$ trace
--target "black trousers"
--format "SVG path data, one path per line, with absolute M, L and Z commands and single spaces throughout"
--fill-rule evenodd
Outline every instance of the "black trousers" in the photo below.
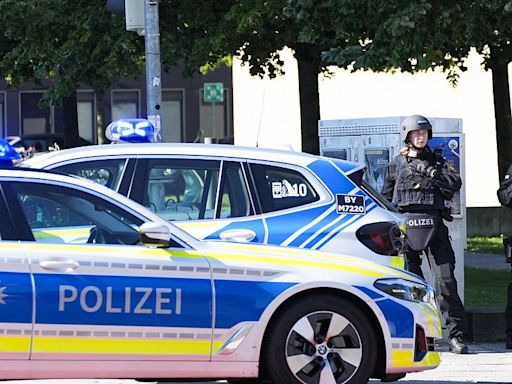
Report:
M 510 282 L 508 286 L 507 295 L 507 302 L 505 312 L 506 329 L 506 333 L 508 340 L 512 339 L 512 282 Z
M 434 233 L 427 247 L 424 251 L 428 256 L 429 265 L 434 277 L 434 287 L 436 294 L 436 300 L 446 323 L 446 327 L 449 334 L 449 338 L 458 337 L 462 337 L 468 330 L 464 307 L 457 290 L 457 282 L 454 274 L 455 264 L 455 256 L 450 241 L 448 229 L 444 223 L 442 218 L 439 212 L 424 212 L 434 215 L 435 219 L 435 228 Z M 421 268 L 421 255 L 423 251 L 406 250 L 406 254 L 408 262 L 408 270 L 424 278 Z M 512 333 L 512 323 L 511 328 Z

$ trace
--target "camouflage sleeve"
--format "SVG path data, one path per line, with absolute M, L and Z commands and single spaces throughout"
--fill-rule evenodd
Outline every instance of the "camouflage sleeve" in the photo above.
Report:
M 387 200 L 391 202 L 393 198 L 394 189 L 397 178 L 397 163 L 395 157 L 388 165 L 387 170 L 386 168 L 385 176 L 382 189 L 381 188 L 381 193 Z

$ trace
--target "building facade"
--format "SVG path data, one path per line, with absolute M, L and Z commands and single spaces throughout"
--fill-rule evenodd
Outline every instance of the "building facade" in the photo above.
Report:
M 181 68 L 177 67 L 168 72 L 162 72 L 162 106 L 161 110 L 162 128 L 162 140 L 166 142 L 184 142 L 203 141 L 205 137 L 226 140 L 233 137 L 232 78 L 231 69 L 224 66 L 207 75 L 196 75 L 190 78 L 183 78 Z M 63 107 L 59 105 L 41 108 L 39 102 L 45 91 L 44 87 L 28 84 L 16 89 L 9 89 L 4 82 L 0 82 L 0 133 L 2 137 L 46 133 L 63 133 Z M 107 91 L 104 97 L 105 114 L 104 119 L 105 127 L 112 120 L 124 118 L 146 117 L 146 93 L 144 77 L 137 80 L 122 80 Z M 80 88 L 77 92 L 77 106 L 80 137 L 96 144 L 103 128 L 97 126 L 98 97 L 92 89 Z M 206 83 L 222 83 L 224 93 L 223 102 L 211 103 L 205 102 L 203 97 L 204 87 Z

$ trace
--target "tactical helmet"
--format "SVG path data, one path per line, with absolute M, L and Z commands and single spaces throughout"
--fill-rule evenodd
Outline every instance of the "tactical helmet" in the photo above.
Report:
M 430 122 L 426 117 L 419 115 L 413 115 L 404 119 L 401 124 L 400 131 L 400 138 L 402 142 L 407 142 L 407 137 L 409 132 L 418 130 L 423 129 L 428 129 L 428 139 L 430 140 L 432 137 L 432 126 Z

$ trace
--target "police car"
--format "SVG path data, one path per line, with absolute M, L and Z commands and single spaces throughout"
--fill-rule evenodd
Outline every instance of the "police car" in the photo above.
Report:
M 14 168 L 0 170 L 0 365 L 0 379 L 33 379 L 46 378 L 229 379 L 259 378 L 287 384 L 332 383 L 364 383 L 371 377 L 396 380 L 408 372 L 435 368 L 441 361 L 434 347 L 434 340 L 441 337 L 441 323 L 432 291 L 426 282 L 407 272 L 351 256 L 296 248 L 220 241 L 200 241 L 137 203 L 109 189 L 86 179 L 48 172 Z
M 342 252 L 360 256 L 387 265 L 404 268 L 404 258 L 399 252 L 403 243 L 403 237 L 399 226 L 406 221 L 382 196 L 363 181 L 364 165 L 302 153 L 226 145 L 138 143 L 134 144 L 90 146 L 44 154 L 24 162 L 22 166 L 55 170 L 88 178 L 106 186 L 142 204 L 198 238 L 231 240 Z M 113 140 L 128 132 L 132 137 L 145 139 L 144 120 L 138 119 L 112 123 L 107 130 L 107 137 Z M 121 126 L 126 128 L 120 133 L 111 131 Z

